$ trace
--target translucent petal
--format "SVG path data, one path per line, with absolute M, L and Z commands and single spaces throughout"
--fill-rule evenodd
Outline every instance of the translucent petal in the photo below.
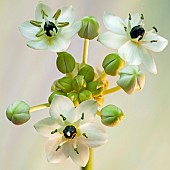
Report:
M 122 59 L 128 62 L 128 64 L 133 65 L 140 65 L 142 61 L 141 59 L 142 59 L 143 52 L 142 47 L 140 47 L 137 43 L 130 41 L 127 42 L 122 46 L 119 48 L 118 53 Z
M 61 140 L 61 135 L 60 138 L 49 138 L 49 139 L 46 144 L 45 149 L 46 154 L 47 158 L 47 160 L 51 163 L 59 163 L 67 159 L 70 156 L 65 152 L 64 151 L 64 146 L 65 144 L 60 147 L 56 152 L 56 150 L 62 141 Z
M 46 5 L 41 2 L 39 2 L 36 8 L 35 15 L 35 19 L 38 21 L 43 21 L 44 19 L 42 17 L 42 10 L 47 14 L 49 18 L 52 18 L 53 14 L 54 15 L 50 7 Z
M 156 52 L 160 52 L 167 46 L 168 42 L 168 40 L 162 37 L 155 33 L 147 32 L 149 33 L 146 33 L 144 38 L 143 39 L 141 43 L 144 47 L 152 51 Z
M 84 113 L 84 119 L 80 122 L 83 124 L 87 122 L 89 122 L 93 121 L 94 118 L 96 114 L 98 106 L 96 101 L 94 100 L 87 100 L 78 105 L 76 109 L 74 110 L 74 114 L 75 116 L 74 121 L 76 121 L 81 118 L 83 113 Z
M 116 34 L 125 35 L 126 35 L 125 29 L 124 26 L 125 28 L 125 23 L 123 21 L 120 17 L 114 16 L 111 14 L 107 12 L 104 12 L 103 19 L 104 24 L 107 29 L 112 32 Z
M 52 137 L 53 135 L 52 136 L 51 132 L 61 127 L 61 125 L 55 120 L 50 117 L 43 119 L 38 122 L 34 125 L 34 127 L 40 135 L 47 137 Z
M 39 39 L 37 40 L 32 40 L 27 42 L 27 46 L 29 46 L 31 48 L 39 50 L 43 50 L 48 49 L 48 45 L 45 39 Z
M 30 25 L 30 21 L 27 21 L 23 23 L 19 26 L 19 29 L 22 34 L 22 35 L 31 40 L 34 40 L 38 38 L 35 36 L 36 34 L 40 29 L 38 27 L 34 26 L 31 24 Z
M 106 143 L 108 140 L 107 134 L 103 126 L 99 124 L 93 123 L 88 123 L 86 124 L 85 124 L 79 127 L 80 130 L 82 134 L 85 133 L 87 137 L 88 138 L 84 137 L 83 138 L 83 139 L 88 146 L 94 148 L 94 147 L 98 147 Z
M 154 74 L 157 74 L 157 70 L 155 62 L 152 56 L 150 55 L 149 54 L 144 48 L 143 50 L 142 61 L 144 65 L 146 68 L 147 69 L 149 69 L 147 70 Z
M 61 38 L 66 39 L 70 39 L 71 38 L 80 30 L 81 26 L 81 22 L 79 21 L 74 23 L 70 26 L 62 29 L 60 36 Z
M 72 101 L 68 98 L 64 96 L 60 96 L 56 95 L 52 101 L 50 108 L 50 114 L 53 119 L 57 119 L 61 114 L 66 117 L 68 121 L 72 122 L 72 121 L 74 118 L 74 114 L 72 113 L 74 109 L 74 105 Z
M 125 36 L 120 35 L 112 33 L 113 32 L 107 32 L 100 34 L 98 38 L 99 43 L 100 42 L 105 46 L 109 48 L 116 49 L 120 48 L 126 41 L 128 41 L 127 37 Z
M 53 38 L 54 39 L 49 40 L 48 45 L 48 50 L 55 52 L 61 52 L 66 50 L 69 46 L 71 42 L 71 40 L 69 39 L 65 39 L 63 38 L 59 35 Z
M 72 6 L 68 6 L 70 7 L 65 7 L 61 8 L 61 14 L 58 19 L 58 22 L 69 22 L 70 26 L 72 24 L 75 18 L 75 12 Z
M 69 150 L 68 151 L 71 158 L 75 163 L 82 167 L 85 167 L 88 161 L 89 157 L 89 150 L 88 146 L 82 143 L 77 141 L 76 145 L 77 149 L 77 150 L 79 153 L 80 154 L 76 153 L 76 151 L 74 149 L 73 144 L 71 142 L 67 143 Z

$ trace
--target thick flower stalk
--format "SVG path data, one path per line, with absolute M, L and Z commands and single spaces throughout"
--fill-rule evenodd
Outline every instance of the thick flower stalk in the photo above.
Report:
M 74 22 L 75 14 L 75 12 L 72 6 L 66 7 L 59 9 L 55 12 L 52 11 L 51 8 L 44 4 L 40 2 L 37 6 L 35 13 L 35 20 L 30 20 L 25 22 L 19 26 L 19 28 L 21 32 L 25 37 L 29 39 L 27 43 L 28 46 L 34 49 L 45 50 L 49 50 L 55 52 L 60 52 L 65 50 L 69 47 L 71 40 L 72 37 L 80 30 L 81 26 L 81 22 Z
M 94 121 L 95 116 L 97 111 L 97 102 L 94 100 L 87 100 L 79 104 L 75 109 L 74 105 L 70 99 L 64 96 L 60 96 L 56 95 L 53 100 L 50 107 L 50 117 L 44 119 L 35 124 L 35 129 L 42 135 L 49 138 L 46 145 L 46 153 L 48 161 L 54 163 L 58 163 L 65 160 L 69 157 L 77 164 L 82 167 L 86 166 L 89 159 L 89 148 L 94 148 L 102 145 L 107 142 L 107 135 L 102 125 L 95 122 Z
M 122 59 L 126 61 L 129 65 L 139 65 L 143 63 L 146 68 L 151 72 L 156 74 L 157 72 L 156 66 L 153 58 L 150 54 L 151 51 L 155 52 L 159 52 L 163 50 L 167 45 L 169 41 L 162 37 L 157 34 L 157 30 L 154 26 L 153 29 L 149 31 L 146 31 L 144 27 L 143 20 L 144 19 L 143 15 L 136 13 L 132 15 L 129 14 L 129 16 L 124 22 L 122 19 L 107 12 L 105 12 L 103 18 L 104 24 L 105 26 L 109 31 L 101 34 L 98 39 L 101 43 L 107 47 L 118 50 L 118 53 Z

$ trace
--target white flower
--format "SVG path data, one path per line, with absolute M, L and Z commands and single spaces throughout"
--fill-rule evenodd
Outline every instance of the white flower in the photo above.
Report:
M 58 163 L 65 160 L 69 157 L 76 163 L 80 166 L 84 167 L 87 163 L 89 158 L 89 147 L 92 148 L 97 147 L 106 143 L 107 141 L 107 136 L 105 131 L 102 125 L 94 122 L 95 117 L 97 109 L 97 102 L 93 100 L 87 100 L 83 102 L 75 108 L 74 105 L 70 99 L 64 96 L 55 96 L 51 104 L 50 109 L 50 113 L 51 117 L 46 118 L 42 120 L 35 124 L 35 129 L 42 135 L 49 138 L 46 144 L 46 148 L 45 148 L 48 161 L 52 163 Z
M 128 62 L 128 64 L 133 65 L 140 65 L 142 62 L 146 68 L 151 72 L 156 74 L 157 72 L 156 66 L 154 60 L 150 54 L 149 55 L 150 51 L 159 52 L 163 50 L 167 45 L 169 41 L 162 37 L 157 34 L 157 30 L 154 26 L 151 31 L 146 32 L 143 26 L 144 26 L 142 22 L 144 16 L 137 13 L 130 15 L 129 13 L 129 17 L 124 21 L 120 18 L 116 16 L 114 16 L 107 12 L 105 12 L 103 18 L 104 23 L 106 27 L 109 31 L 101 34 L 98 39 L 102 44 L 110 48 L 114 49 L 118 49 L 118 53 L 122 59 Z
M 50 7 L 40 2 L 39 2 L 36 8 L 35 15 L 35 19 L 37 20 L 33 20 L 27 21 L 20 25 L 19 28 L 21 32 L 24 36 L 30 40 L 27 44 L 30 47 L 34 49 L 40 49 L 49 50 L 55 52 L 59 52 L 63 51 L 67 49 L 71 41 L 71 38 L 80 30 L 81 26 L 81 22 L 74 22 L 75 14 L 75 12 L 72 6 L 62 8 L 57 10 L 54 14 Z

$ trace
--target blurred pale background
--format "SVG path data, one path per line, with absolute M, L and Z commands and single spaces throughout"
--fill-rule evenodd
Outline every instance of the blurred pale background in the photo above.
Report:
M 31 105 L 45 103 L 50 92 L 50 86 L 55 79 L 60 76 L 57 71 L 55 65 L 56 57 L 54 53 L 43 51 L 32 50 L 26 46 L 26 39 L 18 32 L 18 25 L 26 20 L 34 18 L 34 11 L 38 1 L 32 0 L 19 0 L 15 1 L 7 0 L 1 0 L 0 5 L 0 94 L 0 170 L 76 170 L 80 168 L 69 160 L 60 164 L 51 164 L 46 161 L 44 150 L 45 139 L 38 134 L 33 127 L 34 123 L 48 115 L 48 110 L 45 110 L 32 113 L 32 119 L 26 124 L 19 127 L 13 125 L 6 119 L 5 112 L 7 106 L 16 100 L 22 99 Z M 170 70 L 170 49 L 168 46 L 165 51 L 161 53 L 154 54 L 158 69 L 158 73 L 156 76 L 146 72 L 146 83 L 143 91 L 129 96 L 122 91 L 106 97 L 105 104 L 112 103 L 122 108 L 125 113 L 125 117 L 119 126 L 112 128 L 107 128 L 109 135 L 109 142 L 105 145 L 99 148 L 95 149 L 94 162 L 94 170 L 170 170 L 170 91 L 169 93 L 170 82 L 169 76 Z M 45 2 L 54 9 L 67 5 L 73 5 L 77 13 L 77 20 L 86 15 L 95 15 L 101 24 L 101 31 L 105 31 L 102 21 L 102 16 L 104 11 L 108 11 L 124 18 L 130 13 L 136 12 L 143 13 L 145 17 L 145 25 L 148 30 L 154 26 L 158 28 L 160 34 L 170 40 L 170 0 L 108 0 L 104 1 L 100 0 L 46 0 Z M 90 45 L 90 49 L 88 63 L 101 67 L 100 64 L 106 54 L 113 51 L 106 48 L 97 42 L 93 40 Z M 79 62 L 82 54 L 83 40 L 75 36 L 68 51 L 76 56 L 77 61 Z

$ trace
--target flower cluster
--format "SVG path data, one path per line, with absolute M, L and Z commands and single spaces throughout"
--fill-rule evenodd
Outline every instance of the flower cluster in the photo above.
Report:
M 168 45 L 168 40 L 158 35 L 156 27 L 149 31 L 146 31 L 143 22 L 144 16 L 137 13 L 133 14 L 129 14 L 128 18 L 124 21 L 120 18 L 105 11 L 103 18 L 104 24 L 109 31 L 100 34 L 100 25 L 94 16 L 86 16 L 79 21 L 75 22 L 75 13 L 72 6 L 60 8 L 54 12 L 46 5 L 39 1 L 35 13 L 35 20 L 30 20 L 25 22 L 19 26 L 21 33 L 28 39 L 27 46 L 39 50 L 48 50 L 57 53 L 56 67 L 64 76 L 54 81 L 51 86 L 51 93 L 48 98 L 48 103 L 43 104 L 31 107 L 23 101 L 16 101 L 7 108 L 6 113 L 8 119 L 13 123 L 17 125 L 23 124 L 31 118 L 30 113 L 37 110 L 45 108 L 50 108 L 48 117 L 41 120 L 33 126 L 43 136 L 49 138 L 45 146 L 46 155 L 49 162 L 58 163 L 70 157 L 75 163 L 82 167 L 86 166 L 90 158 L 89 149 L 97 147 L 106 143 L 108 139 L 104 126 L 113 127 L 119 124 L 124 116 L 123 111 L 118 107 L 112 104 L 109 104 L 103 107 L 104 96 L 122 89 L 125 93 L 130 94 L 143 89 L 145 82 L 145 75 L 140 66 L 142 63 L 151 73 L 157 73 L 156 65 L 153 58 L 150 54 L 151 51 L 158 52 L 162 51 Z M 115 50 L 117 53 L 107 54 L 102 63 L 103 70 L 96 69 L 87 63 L 89 41 L 95 39 L 105 46 Z M 81 63 L 77 63 L 74 56 L 66 51 L 69 46 L 72 37 L 77 34 L 84 39 L 84 49 Z M 117 86 L 109 88 L 109 83 L 107 79 L 108 74 L 110 76 L 118 76 Z M 96 119 L 97 115 L 100 119 Z

